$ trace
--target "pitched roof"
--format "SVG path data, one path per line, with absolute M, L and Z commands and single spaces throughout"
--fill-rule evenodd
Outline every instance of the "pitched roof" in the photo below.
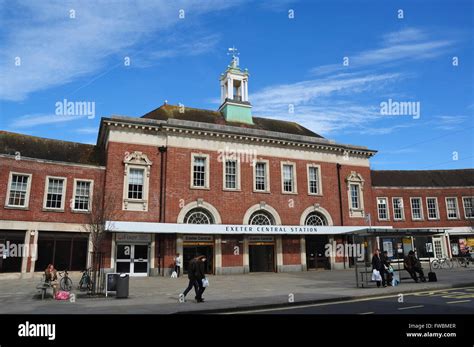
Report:
M 63 162 L 92 165 L 104 165 L 105 161 L 104 153 L 97 146 L 87 144 L 50 139 L 21 134 L 4 131 L 0 131 L 0 154 L 4 154 L 15 155 L 16 152 L 19 152 L 21 156 L 31 158 Z
M 444 187 L 467 186 L 474 186 L 474 169 L 460 169 L 458 170 L 435 170 L 411 171 L 407 170 L 399 171 L 385 170 L 379 171 L 375 170 L 371 171 L 372 186 L 389 187 Z
M 232 126 L 243 128 L 249 128 L 297 135 L 324 138 L 320 135 L 294 122 L 285 121 L 267 118 L 253 117 L 254 125 L 245 124 L 233 122 L 227 122 L 221 113 L 217 111 L 185 107 L 183 112 L 179 106 L 165 104 L 141 117 L 142 118 L 160 120 L 165 121 L 169 119 L 174 119 L 191 121 L 223 125 Z

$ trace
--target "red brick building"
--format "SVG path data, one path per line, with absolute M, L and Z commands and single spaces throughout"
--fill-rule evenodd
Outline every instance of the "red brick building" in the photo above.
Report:
M 472 222 L 474 218 L 474 170 L 428 171 L 371 171 L 369 159 L 377 152 L 365 147 L 341 144 L 328 140 L 296 123 L 252 116 L 248 95 L 248 74 L 233 61 L 221 78 L 221 105 L 218 111 L 196 109 L 165 104 L 141 117 L 111 117 L 102 119 L 96 145 L 79 144 L 4 132 L 0 132 L 0 200 L 5 202 L 0 209 L 0 243 L 27 244 L 37 248 L 37 258 L 28 255 L 20 257 L 4 256 L 0 261 L 0 271 L 27 274 L 43 270 L 49 262 L 61 269 L 79 270 L 87 266 L 94 245 L 87 230 L 96 209 L 106 216 L 108 232 L 100 247 L 105 256 L 105 268 L 109 271 L 126 272 L 136 275 L 169 275 L 177 252 L 183 259 L 183 268 L 195 254 L 207 254 L 208 271 L 217 274 L 263 271 L 300 271 L 318 268 L 336 269 L 352 266 L 347 256 L 327 256 L 325 251 L 328 244 L 348 242 L 347 232 L 376 227 L 446 229 L 446 234 L 435 238 L 379 238 L 377 246 L 393 253 L 402 247 L 404 253 L 414 248 L 420 256 L 455 256 L 463 253 L 474 241 Z

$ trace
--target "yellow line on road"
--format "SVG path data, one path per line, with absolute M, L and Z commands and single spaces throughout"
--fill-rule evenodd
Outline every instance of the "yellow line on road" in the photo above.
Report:
M 398 310 L 405 310 L 417 308 L 421 308 L 425 306 L 423 305 L 416 305 L 418 306 L 414 306 L 406 307 L 398 308 Z
M 470 300 L 458 300 L 460 301 L 456 301 L 446 302 L 446 304 L 451 304 L 464 303 L 472 301 Z

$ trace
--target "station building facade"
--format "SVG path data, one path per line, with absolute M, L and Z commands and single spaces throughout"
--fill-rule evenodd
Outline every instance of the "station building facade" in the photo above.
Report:
M 220 78 L 221 105 L 217 111 L 197 109 L 166 104 L 140 117 L 113 116 L 102 118 L 96 145 L 73 143 L 0 131 L 0 201 L 5 203 L 0 209 L 0 243 L 27 244 L 37 251 L 37 256 L 12 257 L 7 255 L 0 259 L 0 272 L 28 276 L 53 263 L 60 269 L 81 270 L 90 264 L 90 254 L 95 246 L 86 226 L 97 220 L 97 209 L 102 214 L 108 230 L 99 247 L 105 256 L 104 268 L 108 271 L 129 273 L 138 276 L 170 275 L 176 253 L 182 255 L 184 269 L 191 258 L 199 254 L 207 255 L 207 272 L 217 274 L 231 274 L 267 271 L 302 271 L 314 269 L 340 269 L 350 267 L 353 260 L 346 255 L 326 256 L 325 246 L 350 243 L 347 232 L 369 228 L 438 229 L 444 233 L 433 239 L 378 238 L 377 247 L 392 251 L 415 249 L 420 256 L 458 256 L 474 243 L 473 222 L 474 170 L 400 171 L 372 171 L 369 160 L 376 152 L 365 147 L 335 143 L 296 123 L 252 116 L 248 92 L 248 74 L 234 59 Z

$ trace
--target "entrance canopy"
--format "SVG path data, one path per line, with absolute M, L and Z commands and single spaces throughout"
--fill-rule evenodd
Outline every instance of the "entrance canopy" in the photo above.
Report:
M 432 236 L 442 234 L 448 229 L 424 229 L 418 228 L 414 229 L 410 228 L 378 228 L 366 228 L 360 230 L 356 230 L 350 233 L 355 236 L 366 237 L 374 237 L 378 236 L 383 237 L 406 237 L 427 236 Z
M 139 222 L 107 221 L 108 232 L 127 233 L 173 233 L 196 234 L 282 234 L 307 235 L 305 234 L 320 235 L 351 234 L 355 232 L 362 232 L 368 228 L 365 226 L 313 226 L 309 225 L 305 226 L 291 225 L 241 225 L 219 224 L 187 224 L 165 223 Z M 377 230 L 382 230 L 391 229 L 391 226 L 384 228 L 377 228 Z

